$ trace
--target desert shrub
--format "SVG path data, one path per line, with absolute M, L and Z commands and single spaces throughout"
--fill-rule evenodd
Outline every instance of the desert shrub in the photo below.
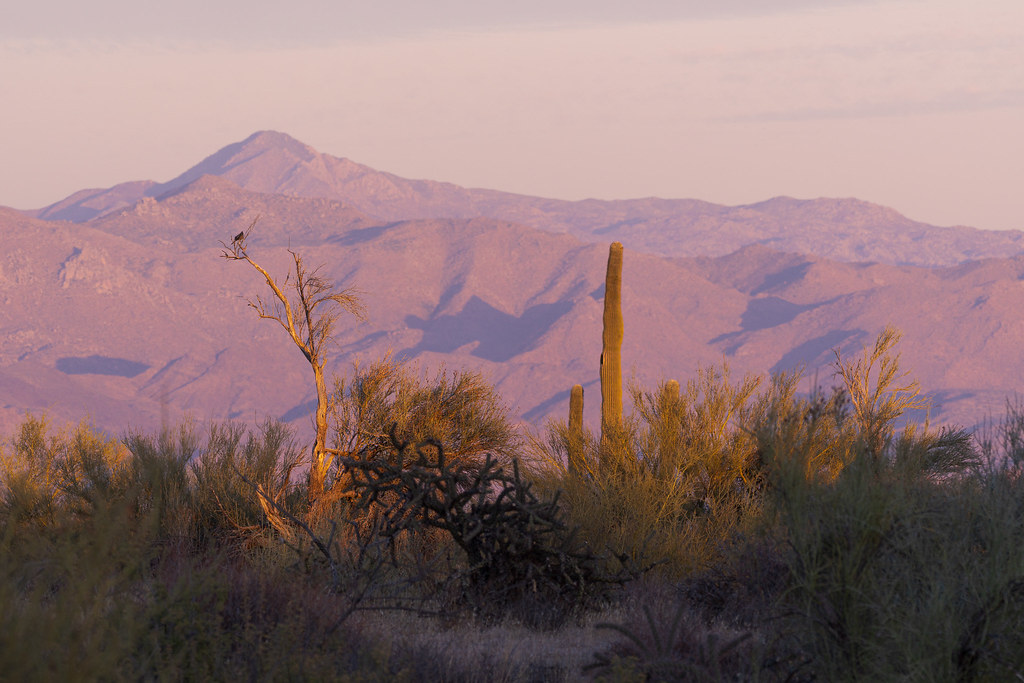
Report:
M 39 528 L 34 522 L 16 535 L 10 525 L 0 545 L 0 631 L 0 670 L 8 680 L 98 680 L 111 677 L 132 650 L 132 643 L 143 631 L 131 590 L 139 582 L 149 560 L 146 525 L 140 525 L 126 503 L 110 506 L 95 500 L 97 504 L 89 518 L 64 527 L 56 534 L 53 526 Z
M 955 478 L 936 478 L 922 465 L 913 476 L 908 465 L 890 458 L 880 466 L 868 446 L 833 482 L 802 480 L 794 476 L 779 484 L 772 501 L 780 513 L 780 528 L 789 552 L 782 555 L 789 568 L 788 588 L 784 593 L 785 624 L 822 677 L 829 680 L 894 679 L 913 674 L 927 680 L 970 680 L 983 670 L 999 679 L 1021 669 L 1024 633 L 1019 627 L 1024 613 L 1024 595 L 1019 588 L 1024 569 L 1021 486 L 1002 474 L 971 472 Z M 904 444 L 901 448 L 921 451 L 914 460 L 925 463 L 929 443 Z
M 336 378 L 331 406 L 334 447 L 346 455 L 366 454 L 372 457 L 393 457 L 395 453 L 391 438 L 392 428 L 400 439 L 416 442 L 432 439 L 445 444 L 447 457 L 452 461 L 482 461 L 486 454 L 505 459 L 511 458 L 520 448 L 519 436 L 509 417 L 508 410 L 495 390 L 479 373 L 441 370 L 431 378 L 421 376 L 415 368 L 387 357 L 364 367 L 356 365 L 351 378 Z
M 609 572 L 603 559 L 590 550 L 562 520 L 557 499 L 541 500 L 533 493 L 531 483 L 522 477 L 516 460 L 507 468 L 488 455 L 482 462 L 448 458 L 443 445 L 433 440 L 414 443 L 399 440 L 392 431 L 393 457 L 377 457 L 366 451 L 358 458 L 345 458 L 344 463 L 352 472 L 355 491 L 360 493 L 355 506 L 379 520 L 379 534 L 392 541 L 428 529 L 442 530 L 465 554 L 465 567 L 449 580 L 448 593 L 454 597 L 453 607 L 469 606 L 477 617 L 489 620 L 511 617 L 534 626 L 552 627 L 607 598 L 610 587 L 623 584 L 629 577 L 628 571 Z
M 193 545 L 197 551 L 211 545 L 246 543 L 266 534 L 269 526 L 254 485 L 260 487 L 273 500 L 301 511 L 304 505 L 303 497 L 291 477 L 302 460 L 302 453 L 293 440 L 287 427 L 269 419 L 253 431 L 235 423 L 212 424 L 204 442 L 191 421 L 186 421 L 174 429 L 166 429 L 156 436 L 132 432 L 123 439 L 132 456 L 134 475 L 140 487 L 139 508 L 156 514 L 163 538 Z
M 146 679 L 157 677 L 182 680 L 403 680 L 402 663 L 386 649 L 338 623 L 338 613 L 344 610 L 343 599 L 274 566 L 254 565 L 215 556 L 198 561 L 169 560 L 163 564 L 152 582 L 142 616 L 146 630 L 134 645 L 132 678 Z
M 379 681 L 402 680 L 404 663 L 384 648 L 337 622 L 346 602 L 319 584 L 272 565 L 258 564 L 212 552 L 199 555 L 161 548 L 156 524 L 142 524 L 129 503 L 101 505 L 76 533 L 32 537 L 0 545 L 0 666 L 4 680 L 330 680 Z
M 764 465 L 751 425 L 764 421 L 767 415 L 793 399 L 798 376 L 778 375 L 761 391 L 762 379 L 751 375 L 736 384 L 730 381 L 728 369 L 703 368 L 681 393 L 675 383 L 665 383 L 652 393 L 631 385 L 634 411 L 614 436 L 600 440 L 585 428 L 582 437 L 571 434 L 565 422 L 549 423 L 546 440 L 532 440 L 533 476 L 546 491 L 560 490 L 570 519 L 593 546 L 628 556 L 639 564 L 661 563 L 664 571 L 683 575 L 716 559 L 721 544 L 758 514 L 765 477 Z M 571 450 L 575 449 L 575 467 L 568 466 Z
M 324 572 L 306 570 L 266 553 L 239 550 L 253 545 L 236 541 L 255 537 L 242 524 L 250 519 L 267 529 L 258 501 L 242 490 L 248 476 L 271 487 L 283 481 L 293 456 L 281 426 L 269 424 L 245 437 L 237 426 L 217 426 L 203 444 L 190 425 L 152 437 L 133 433 L 121 444 L 81 425 L 67 432 L 53 431 L 43 419 L 27 418 L 10 451 L 4 450 L 3 503 L 0 521 L 0 678 L 15 680 L 403 680 L 402 660 L 345 626 L 353 604 L 348 584 L 323 581 Z M 364 566 L 351 566 L 360 580 L 368 577 Z
M 987 418 L 974 433 L 975 442 L 985 465 L 996 470 L 1019 473 L 1024 467 L 1024 401 L 1017 395 L 1006 400 L 1004 413 L 997 419 Z
M 20 427 L 18 435 L 12 440 L 13 450 L 9 451 L 0 446 L 0 461 L 2 465 L 2 480 L 0 484 L 0 504 L 4 519 L 13 521 L 36 520 L 43 524 L 53 523 L 59 504 L 58 446 L 54 439 L 47 437 L 47 418 L 28 415 Z
M 367 366 L 354 365 L 352 376 L 336 378 L 329 408 L 329 416 L 332 427 L 332 448 L 327 450 L 333 460 L 332 479 L 328 494 L 320 497 L 310 511 L 308 522 L 316 526 L 353 513 L 346 505 L 357 495 L 351 485 L 351 476 L 341 462 L 354 457 L 393 458 L 395 454 L 391 438 L 393 432 L 401 439 L 416 442 L 433 439 L 450 446 L 449 460 L 481 463 L 487 455 L 509 462 L 520 447 L 520 438 L 508 415 L 508 410 L 493 387 L 477 373 L 440 371 L 429 379 L 410 366 L 387 357 Z
M 897 419 L 917 402 L 913 384 L 899 381 L 898 357 L 891 351 L 897 337 L 885 332 L 857 363 L 841 366 L 854 407 L 838 431 L 820 420 L 833 420 L 821 401 L 798 401 L 762 424 L 756 434 L 771 474 L 766 518 L 786 550 L 780 555 L 789 570 L 786 589 L 780 593 L 782 616 L 776 631 L 789 638 L 792 657 L 806 661 L 808 674 L 828 680 L 963 680 L 1001 678 L 1021 669 L 1024 634 L 1014 620 L 1024 615 L 1024 593 L 1017 588 L 1024 566 L 1019 488 L 1005 473 L 980 470 L 978 454 L 966 432 L 908 425 L 897 434 Z M 820 465 L 823 448 L 837 449 L 838 471 Z
M 128 503 L 136 516 L 154 518 L 161 539 L 194 545 L 198 549 L 213 541 L 232 542 L 263 534 L 269 526 L 259 498 L 246 482 L 253 482 L 277 502 L 303 511 L 302 493 L 291 477 L 303 458 L 285 426 L 270 420 L 251 431 L 234 424 L 212 425 L 204 443 L 190 420 L 155 436 L 131 431 L 122 439 L 112 439 L 82 423 L 70 429 L 54 430 L 45 417 L 29 416 L 24 420 L 9 448 L 0 449 L 0 520 L 16 529 L 61 527 L 87 519 L 95 513 L 98 504 Z
M 196 491 L 189 467 L 201 447 L 194 423 L 187 420 L 175 428 L 168 428 L 153 436 L 137 432 L 130 432 L 124 437 L 124 442 L 132 457 L 131 462 L 134 477 L 138 487 L 134 501 L 138 514 L 152 516 L 160 538 L 171 539 L 189 545 L 201 546 L 202 524 L 195 508 Z
M 205 448 L 193 462 L 192 471 L 196 481 L 197 511 L 204 515 L 207 527 L 216 528 L 218 524 L 228 534 L 242 539 L 261 535 L 270 527 L 261 494 L 295 514 L 302 515 L 308 507 L 306 496 L 294 478 L 297 470 L 307 456 L 292 438 L 288 428 L 277 421 L 267 420 L 254 431 L 246 431 L 240 426 L 230 424 L 212 427 Z
M 68 519 L 90 514 L 99 499 L 125 496 L 132 484 L 130 455 L 123 445 L 90 428 L 84 421 L 71 429 L 53 430 L 45 416 L 39 417 L 28 415 L 12 441 L 13 449 L 0 451 L 0 516 L 19 523 L 31 522 L 39 526 L 52 526 Z
M 707 629 L 695 619 L 683 602 L 670 600 L 655 606 L 643 604 L 639 614 L 626 623 L 601 623 L 596 627 L 613 630 L 622 638 L 606 650 L 595 653 L 594 661 L 584 668 L 598 681 L 620 681 L 625 680 L 703 683 L 715 683 L 725 680 L 751 680 L 759 673 L 756 655 L 750 645 L 751 633 Z

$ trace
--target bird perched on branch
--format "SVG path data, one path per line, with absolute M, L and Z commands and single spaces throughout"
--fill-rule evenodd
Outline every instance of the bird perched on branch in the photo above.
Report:
M 237 233 L 237 235 L 233 238 L 233 243 L 240 242 L 244 237 L 244 231 Z

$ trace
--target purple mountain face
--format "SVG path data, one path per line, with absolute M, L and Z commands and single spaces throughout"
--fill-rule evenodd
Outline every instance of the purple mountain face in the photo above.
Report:
M 830 386 L 832 348 L 854 355 L 889 322 L 903 329 L 902 360 L 933 399 L 932 421 L 972 425 L 1001 410 L 1023 374 L 1017 352 L 1024 340 L 1024 256 L 1018 254 L 1021 234 L 926 226 L 860 200 L 774 200 L 745 207 L 724 207 L 690 200 L 556 201 L 399 178 L 323 154 L 279 133 L 260 133 L 222 150 L 168 183 L 126 183 L 105 191 L 83 191 L 32 216 L 0 208 L 0 227 L 7 247 L 0 257 L 0 431 L 9 433 L 27 410 L 46 411 L 59 421 L 86 419 L 116 433 L 129 427 L 150 430 L 189 413 L 199 420 L 283 418 L 306 431 L 314 398 L 309 367 L 276 324 L 258 320 L 244 299 L 264 292 L 259 276 L 243 264 L 219 259 L 219 245 L 260 217 L 249 239 L 251 255 L 283 278 L 293 249 L 341 286 L 361 289 L 370 316 L 366 322 L 343 318 L 328 371 L 345 374 L 354 360 L 370 361 L 390 352 L 432 371 L 441 365 L 484 371 L 522 420 L 536 425 L 566 415 L 569 389 L 575 382 L 587 386 L 586 418 L 596 424 L 604 267 L 610 240 L 626 243 L 623 296 L 625 321 L 624 368 L 645 386 L 671 377 L 686 382 L 700 365 L 728 363 L 734 376 L 798 369 Z M 874 263 L 857 261 L 864 252 L 886 254 Z
M 252 192 L 334 200 L 385 222 L 429 218 L 491 218 L 552 232 L 572 234 L 582 241 L 604 243 L 620 240 L 627 249 L 666 256 L 722 256 L 753 243 L 784 251 L 804 253 L 840 261 L 875 261 L 897 265 L 952 265 L 972 259 L 1010 256 L 1024 250 L 1024 234 L 1016 231 L 986 231 L 967 228 L 942 228 L 914 222 L 887 208 L 854 199 L 825 199 L 803 200 L 781 197 L 751 205 L 730 207 L 689 199 L 655 199 L 561 201 L 458 186 L 429 180 L 409 180 L 319 152 L 280 132 L 264 131 L 227 146 L 167 183 L 145 181 L 122 184 L 106 190 L 83 190 L 55 204 L 30 213 L 35 217 L 85 222 L 128 207 L 146 197 L 158 199 L 177 192 L 204 175 L 218 176 Z

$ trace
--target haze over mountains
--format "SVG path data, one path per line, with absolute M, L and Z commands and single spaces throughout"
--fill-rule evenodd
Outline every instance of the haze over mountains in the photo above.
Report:
M 250 254 L 275 274 L 285 275 L 291 248 L 338 283 L 363 290 L 369 321 L 343 320 L 329 370 L 344 373 L 352 360 L 372 361 L 390 351 L 432 369 L 442 364 L 483 370 L 521 418 L 534 423 L 565 414 L 569 387 L 578 382 L 587 386 L 587 418 L 596 419 L 603 279 L 608 242 L 619 239 L 627 247 L 624 270 L 625 363 L 643 383 L 692 377 L 698 365 L 728 362 L 734 374 L 804 368 L 827 386 L 833 347 L 854 354 L 891 321 L 904 330 L 903 360 L 934 400 L 933 419 L 971 425 L 1000 410 L 1024 376 L 1019 350 L 1024 339 L 1024 262 L 1022 233 L 934 227 L 912 221 L 889 209 L 853 199 L 774 200 L 732 208 L 693 200 L 559 201 L 403 178 L 320 153 L 281 133 L 263 132 L 221 150 L 169 182 L 136 181 L 101 190 L 85 190 L 35 212 L 0 209 L 0 229 L 6 248 L 0 259 L 0 431 L 9 432 L 27 409 L 48 411 L 60 421 L 89 417 L 107 430 L 152 429 L 189 411 L 201 420 L 283 418 L 305 429 L 313 396 L 308 367 L 277 325 L 256 318 L 243 299 L 263 291 L 258 275 L 243 264 L 219 259 L 219 244 L 260 217 L 250 240 Z

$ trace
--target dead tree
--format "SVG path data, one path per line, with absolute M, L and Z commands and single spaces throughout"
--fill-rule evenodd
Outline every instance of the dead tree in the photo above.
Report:
M 309 491 L 310 501 L 314 502 L 324 494 L 327 476 L 337 452 L 326 447 L 327 431 L 328 395 L 324 377 L 325 347 L 331 339 L 339 314 L 339 308 L 362 318 L 365 310 L 354 289 L 348 289 L 337 291 L 333 283 L 318 274 L 319 267 L 307 272 L 300 254 L 289 249 L 294 262 L 294 270 L 288 274 L 281 286 L 247 252 L 247 240 L 258 219 L 229 243 L 221 242 L 225 259 L 245 261 L 262 275 L 273 294 L 269 302 L 258 296 L 247 301 L 261 318 L 278 321 L 312 367 L 317 395 L 317 407 L 315 417 L 316 436 L 313 444 Z

